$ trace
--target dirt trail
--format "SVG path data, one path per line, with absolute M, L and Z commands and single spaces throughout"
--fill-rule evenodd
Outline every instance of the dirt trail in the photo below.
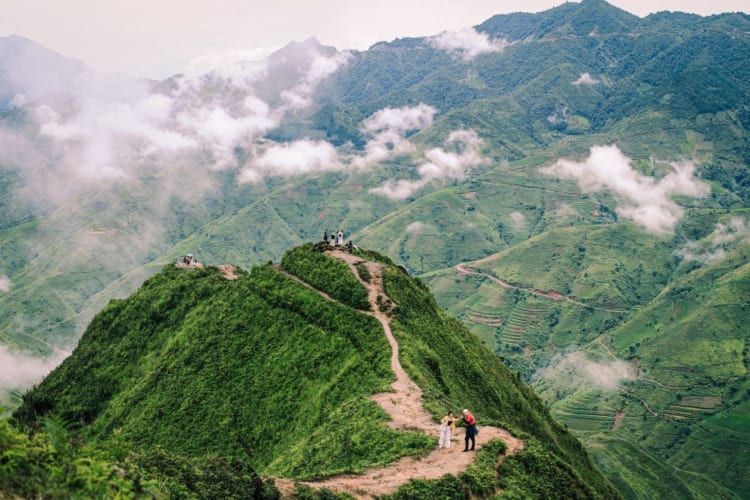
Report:
M 410 378 L 399 362 L 399 347 L 391 331 L 389 315 L 378 308 L 377 296 L 385 297 L 382 279 L 382 266 L 334 249 L 327 254 L 347 263 L 353 273 L 367 289 L 371 310 L 368 314 L 376 318 L 381 324 L 392 350 L 391 367 L 397 378 L 392 384 L 393 392 L 375 394 L 370 398 L 383 408 L 393 421 L 387 423 L 391 428 L 425 433 L 435 437 L 439 437 L 439 427 L 422 405 L 422 391 Z M 411 479 L 438 479 L 446 474 L 457 475 L 468 467 L 474 460 L 475 452 L 463 453 L 463 430 L 458 428 L 452 437 L 453 444 L 450 449 L 436 449 L 424 457 L 417 459 L 406 457 L 385 467 L 369 469 L 360 475 L 347 474 L 316 481 L 307 481 L 301 483 L 316 488 L 327 488 L 334 491 L 345 492 L 357 498 L 368 498 L 391 493 Z M 492 439 L 501 439 L 507 447 L 507 455 L 515 454 L 524 448 L 523 441 L 514 437 L 506 430 L 488 426 L 481 426 L 476 439 L 478 449 Z M 365 265 L 370 275 L 370 282 L 364 282 L 360 277 L 356 267 L 359 263 Z M 291 492 L 290 485 L 286 480 L 276 480 L 283 492 Z
M 467 266 L 466 262 L 455 266 L 456 271 L 460 274 L 465 275 L 472 275 L 483 276 L 500 285 L 507 288 L 520 290 L 537 296 L 551 299 L 557 301 L 566 301 L 584 308 L 603 311 L 611 313 L 625 313 L 629 311 L 613 309 L 590 305 L 576 300 L 570 297 L 564 295 L 556 291 L 544 291 L 533 288 L 525 288 L 495 277 L 489 274 Z

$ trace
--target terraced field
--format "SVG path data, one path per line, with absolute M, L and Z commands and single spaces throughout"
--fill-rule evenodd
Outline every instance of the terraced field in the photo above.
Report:
M 581 390 L 571 397 L 567 398 L 553 408 L 553 415 L 560 421 L 564 423 L 573 430 L 583 432 L 591 432 L 604 431 L 612 428 L 623 415 L 619 413 L 613 398 L 599 390 L 591 389 Z
M 524 301 L 518 302 L 512 310 L 507 320 L 504 324 L 498 335 L 498 345 L 509 346 L 523 346 L 531 343 L 529 337 L 536 333 L 541 332 L 546 326 L 544 319 L 545 314 L 549 311 L 549 306 L 544 301 L 531 299 Z
M 691 396 L 689 397 L 683 397 L 678 404 L 670 405 L 668 409 L 662 415 L 666 417 L 677 420 L 699 420 L 712 413 L 714 408 L 722 403 L 721 397 L 709 396 Z

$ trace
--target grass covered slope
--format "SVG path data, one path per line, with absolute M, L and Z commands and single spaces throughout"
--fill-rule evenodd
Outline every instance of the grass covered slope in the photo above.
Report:
M 389 349 L 378 322 L 343 305 L 326 301 L 314 291 L 269 266 L 255 268 L 251 274 L 242 273 L 238 279 L 230 282 L 215 268 L 184 270 L 168 266 L 127 300 L 111 302 L 92 322 L 74 354 L 25 397 L 24 404 L 15 414 L 21 422 L 32 426 L 39 417 L 55 412 L 68 421 L 86 427 L 86 433 L 107 438 L 117 429 L 139 449 L 163 448 L 193 457 L 207 454 L 249 456 L 254 467 L 265 472 L 291 477 L 309 477 L 357 470 L 370 465 L 392 461 L 401 456 L 419 454 L 433 443 L 425 436 L 397 433 L 377 424 L 386 419 L 385 413 L 366 396 L 386 388 L 392 377 L 388 364 Z
M 401 269 L 391 268 L 384 276 L 385 291 L 396 304 L 392 328 L 401 348 L 402 363 L 415 381 L 424 391 L 426 407 L 434 414 L 441 414 L 450 409 L 468 407 L 478 417 L 480 425 L 494 424 L 511 429 L 526 441 L 527 447 L 522 453 L 505 458 L 498 470 L 501 486 L 511 497 L 528 498 L 564 497 L 569 498 L 613 498 L 619 496 L 610 483 L 602 477 L 582 446 L 574 436 L 554 422 L 541 400 L 483 344 L 458 321 L 443 312 L 428 289 L 420 282 L 411 278 Z
M 115 439 L 130 443 L 142 467 L 171 467 L 184 461 L 214 457 L 247 460 L 257 470 L 277 477 L 314 478 L 390 463 L 405 455 L 419 456 L 436 445 L 432 438 L 420 433 L 394 431 L 381 424 L 387 419 L 383 409 L 367 397 L 388 390 L 393 377 L 389 365 L 390 349 L 378 321 L 352 308 L 329 300 L 277 267 L 268 264 L 229 281 L 218 268 L 184 270 L 170 265 L 149 280 L 130 299 L 113 301 L 93 320 L 75 353 L 25 397 L 15 416 L 22 424 L 36 428 L 51 413 L 73 424 L 82 435 L 109 444 Z M 527 449 L 504 460 L 497 476 L 493 465 L 504 447 L 482 449 L 482 473 L 467 471 L 467 481 L 486 493 L 500 486 L 512 496 L 610 498 L 618 495 L 596 470 L 578 441 L 552 421 L 540 400 L 459 322 L 443 314 L 425 286 L 397 267 L 385 263 L 385 289 L 396 305 L 391 325 L 401 347 L 402 363 L 424 391 L 426 406 L 436 417 L 448 409 L 472 408 L 482 424 L 504 424 L 526 440 Z M 309 245 L 289 251 L 282 260 L 302 280 L 309 276 L 338 276 L 340 261 L 315 252 Z M 417 487 L 429 496 L 445 481 L 428 481 Z M 460 497 L 467 487 L 452 483 Z M 343 282 L 354 276 L 345 268 Z M 377 255 L 375 261 L 390 262 Z
M 744 498 L 750 494 L 750 484 L 747 479 L 750 418 L 748 403 L 750 397 L 748 317 L 750 290 L 750 249 L 743 231 L 721 243 L 716 224 L 746 226 L 747 210 L 690 209 L 672 238 L 654 238 L 627 224 L 586 225 L 546 232 L 488 258 L 468 264 L 474 275 L 449 269 L 424 275 L 442 305 L 458 315 L 522 376 L 548 404 L 552 415 L 580 438 L 602 470 L 626 498 L 645 498 L 679 492 L 678 496 L 708 497 L 716 494 Z M 680 258 L 686 248 L 704 260 Z M 540 291 L 557 291 L 557 296 L 534 295 Z M 498 280 L 520 288 L 503 287 Z

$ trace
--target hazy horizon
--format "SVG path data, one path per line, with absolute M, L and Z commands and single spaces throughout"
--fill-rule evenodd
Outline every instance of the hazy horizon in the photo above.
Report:
M 290 42 L 315 37 L 323 44 L 338 48 L 362 50 L 379 41 L 389 41 L 399 37 L 436 35 L 444 31 L 457 31 L 480 23 L 494 15 L 515 12 L 539 12 L 565 3 L 558 0 L 512 0 L 501 3 L 488 0 L 469 0 L 460 3 L 431 4 L 423 0 L 385 0 L 375 9 L 368 3 L 357 0 L 289 0 L 273 3 L 253 1 L 223 0 L 218 7 L 194 0 L 163 0 L 157 3 L 140 0 L 105 7 L 93 0 L 72 0 L 63 4 L 49 0 L 6 0 L 0 26 L 0 36 L 21 35 L 65 56 L 80 60 L 93 67 L 117 71 L 134 76 L 160 79 L 186 71 L 201 72 L 239 60 L 259 59 Z M 704 15 L 748 10 L 747 0 L 719 0 L 709 3 L 697 0 L 663 0 L 652 2 L 641 0 L 612 0 L 610 4 L 639 16 L 666 10 L 689 12 Z

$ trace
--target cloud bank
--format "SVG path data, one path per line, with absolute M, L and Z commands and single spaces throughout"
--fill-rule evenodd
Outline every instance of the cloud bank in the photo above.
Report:
M 511 220 L 515 229 L 520 229 L 524 227 L 526 223 L 526 217 L 522 213 L 515 211 L 510 214 Z
M 736 243 L 745 244 L 750 244 L 750 225 L 747 220 L 739 217 L 733 217 L 726 223 L 717 223 L 713 231 L 703 242 L 691 241 L 687 243 L 684 247 L 674 253 L 687 262 L 697 262 L 701 264 L 709 264 L 723 259 L 726 255 L 726 251 L 729 246 Z
M 480 148 L 482 141 L 473 130 L 456 130 L 451 133 L 444 144 L 450 149 L 436 148 L 428 150 L 424 155 L 425 160 L 418 166 L 417 171 L 418 178 L 413 180 L 400 179 L 402 180 L 389 179 L 380 187 L 370 189 L 371 193 L 387 197 L 394 200 L 403 200 L 415 194 L 418 190 L 435 181 L 456 180 L 463 180 L 470 169 L 483 164 L 487 161 L 480 155 Z
M 593 360 L 585 353 L 580 350 L 563 355 L 555 355 L 547 367 L 536 372 L 532 378 L 533 381 L 547 380 L 565 384 L 568 388 L 576 388 L 584 386 L 591 386 L 608 390 L 615 390 L 619 388 L 621 383 L 636 379 L 637 373 L 635 368 L 627 362 L 621 360 L 607 361 L 599 361 Z
M 364 149 L 364 154 L 353 157 L 350 163 L 356 168 L 366 168 L 398 156 L 413 153 L 416 147 L 405 137 L 408 133 L 428 128 L 432 125 L 436 109 L 421 102 L 416 106 L 406 106 L 399 108 L 385 108 L 378 111 L 363 121 L 360 130 L 364 135 L 369 137 Z
M 452 54 L 459 56 L 465 61 L 470 61 L 481 54 L 497 52 L 502 52 L 509 44 L 506 39 L 497 39 L 491 40 L 486 33 L 477 32 L 474 27 L 469 27 L 456 32 L 444 32 L 439 35 L 428 39 L 428 43 L 435 48 L 447 51 Z
M 615 146 L 593 146 L 590 151 L 590 156 L 582 162 L 560 160 L 553 165 L 539 169 L 543 174 L 560 178 L 576 180 L 583 192 L 609 192 L 616 197 L 620 205 L 616 209 L 619 216 L 633 221 L 651 234 L 658 235 L 672 234 L 675 226 L 685 211 L 670 198 L 675 195 L 702 197 L 709 194 L 709 187 L 694 177 L 695 167 L 691 162 L 681 162 L 671 163 L 672 171 L 660 179 L 646 176 L 634 170 L 631 166 L 631 160 L 627 157 Z
M 252 155 L 259 151 L 255 144 L 264 134 L 280 125 L 287 115 L 307 108 L 318 85 L 349 60 L 349 53 L 323 54 L 313 47 L 298 55 L 300 61 L 292 68 L 286 68 L 264 61 L 244 62 L 219 68 L 207 74 L 178 76 L 155 86 L 144 81 L 130 80 L 120 85 L 117 93 L 80 94 L 72 107 L 55 109 L 55 104 L 27 103 L 21 98 L 13 100 L 18 105 L 25 105 L 38 126 L 39 134 L 48 140 L 48 147 L 53 150 L 56 187 L 65 184 L 81 191 L 94 185 L 98 188 L 133 179 L 145 170 L 187 168 L 204 170 L 207 190 L 211 187 L 210 169 L 242 168 L 237 155 L 238 148 L 245 148 Z M 286 78 L 280 83 L 269 79 L 275 71 L 283 71 Z
M 27 389 L 39 382 L 53 369 L 61 363 L 71 353 L 64 351 L 56 351 L 51 357 L 44 359 L 20 353 L 13 353 L 6 346 L 0 345 L 0 387 L 8 389 Z
M 345 165 L 341 161 L 338 153 L 333 145 L 325 141 L 314 141 L 306 139 L 284 144 L 275 144 L 264 150 L 254 162 L 252 166 L 244 169 L 240 174 L 239 181 L 244 182 L 255 183 L 270 175 L 286 177 L 344 169 Z

